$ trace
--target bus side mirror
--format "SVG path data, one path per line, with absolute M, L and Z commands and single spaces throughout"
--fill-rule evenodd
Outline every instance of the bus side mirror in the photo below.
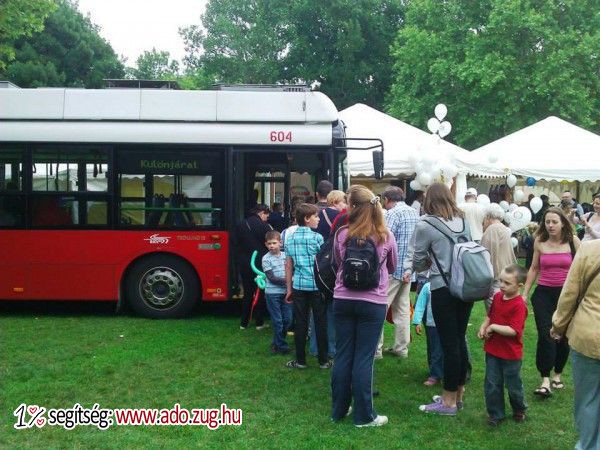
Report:
M 384 167 L 383 152 L 381 151 L 373 151 L 372 154 L 373 163 L 374 175 L 376 179 L 381 179 L 383 176 Z

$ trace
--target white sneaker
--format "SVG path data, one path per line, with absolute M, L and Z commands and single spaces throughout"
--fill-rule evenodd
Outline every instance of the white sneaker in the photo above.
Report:
M 381 415 L 377 415 L 373 421 L 365 424 L 355 425 L 357 427 L 367 427 L 382 426 L 388 423 L 388 418 L 389 417 Z

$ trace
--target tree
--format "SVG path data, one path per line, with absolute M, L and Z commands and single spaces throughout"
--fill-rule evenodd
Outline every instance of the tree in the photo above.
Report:
M 393 83 L 386 100 L 387 112 L 422 129 L 437 103 L 445 103 L 449 109 L 449 118 L 453 125 L 453 138 L 457 144 L 473 149 L 554 114 L 588 129 L 599 130 L 600 90 L 600 20 L 598 0 L 456 0 L 452 1 L 412 0 L 407 8 L 405 26 L 399 30 L 393 48 Z
M 35 32 L 43 30 L 45 18 L 57 7 L 53 0 L 2 0 L 0 3 L 0 71 L 5 69 L 7 63 L 14 59 L 15 53 L 14 44 L 16 40 L 23 36 L 30 36 Z
M 329 95 L 340 109 L 360 101 L 380 108 L 391 80 L 391 69 L 389 47 L 402 20 L 402 0 L 337 0 L 330 2 L 315 2 L 311 0 L 269 0 L 210 0 L 202 20 L 203 27 L 193 26 L 182 30 L 188 54 L 184 61 L 190 67 L 203 69 L 207 75 L 219 82 L 232 83 L 320 83 L 320 89 Z
M 132 68 L 128 69 L 129 75 L 136 79 L 152 79 L 156 80 L 161 79 L 174 79 L 178 77 L 179 69 L 179 63 L 175 60 L 170 60 L 170 53 L 167 51 L 159 51 L 154 48 L 150 51 L 146 51 L 136 59 L 136 68 Z
M 57 0 L 58 8 L 46 18 L 44 31 L 19 39 L 15 44 L 15 60 L 7 66 L 4 76 L 22 87 L 59 86 L 75 86 L 93 88 L 103 87 L 105 78 L 121 78 L 124 73 L 123 65 L 111 47 L 99 34 L 99 28 L 90 21 L 89 17 L 84 17 L 76 8 L 76 4 L 69 0 Z

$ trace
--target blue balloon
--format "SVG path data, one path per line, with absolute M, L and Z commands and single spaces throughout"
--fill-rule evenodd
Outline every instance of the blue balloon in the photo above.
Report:
M 532 177 L 528 177 L 526 180 L 527 185 L 530 186 L 535 186 L 536 182 L 536 180 Z

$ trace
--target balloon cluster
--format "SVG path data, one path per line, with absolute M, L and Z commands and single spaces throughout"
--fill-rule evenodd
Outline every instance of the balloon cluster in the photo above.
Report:
M 409 184 L 412 190 L 424 190 L 434 182 L 443 182 L 450 186 L 454 177 L 458 174 L 458 169 L 451 154 L 440 145 L 442 139 L 450 133 L 452 129 L 451 123 L 444 120 L 447 114 L 447 107 L 443 104 L 437 104 L 434 110 L 435 117 L 429 119 L 427 123 L 427 127 L 432 134 L 418 150 L 417 154 L 411 154 L 408 159 L 409 164 L 416 174 L 416 178 Z

